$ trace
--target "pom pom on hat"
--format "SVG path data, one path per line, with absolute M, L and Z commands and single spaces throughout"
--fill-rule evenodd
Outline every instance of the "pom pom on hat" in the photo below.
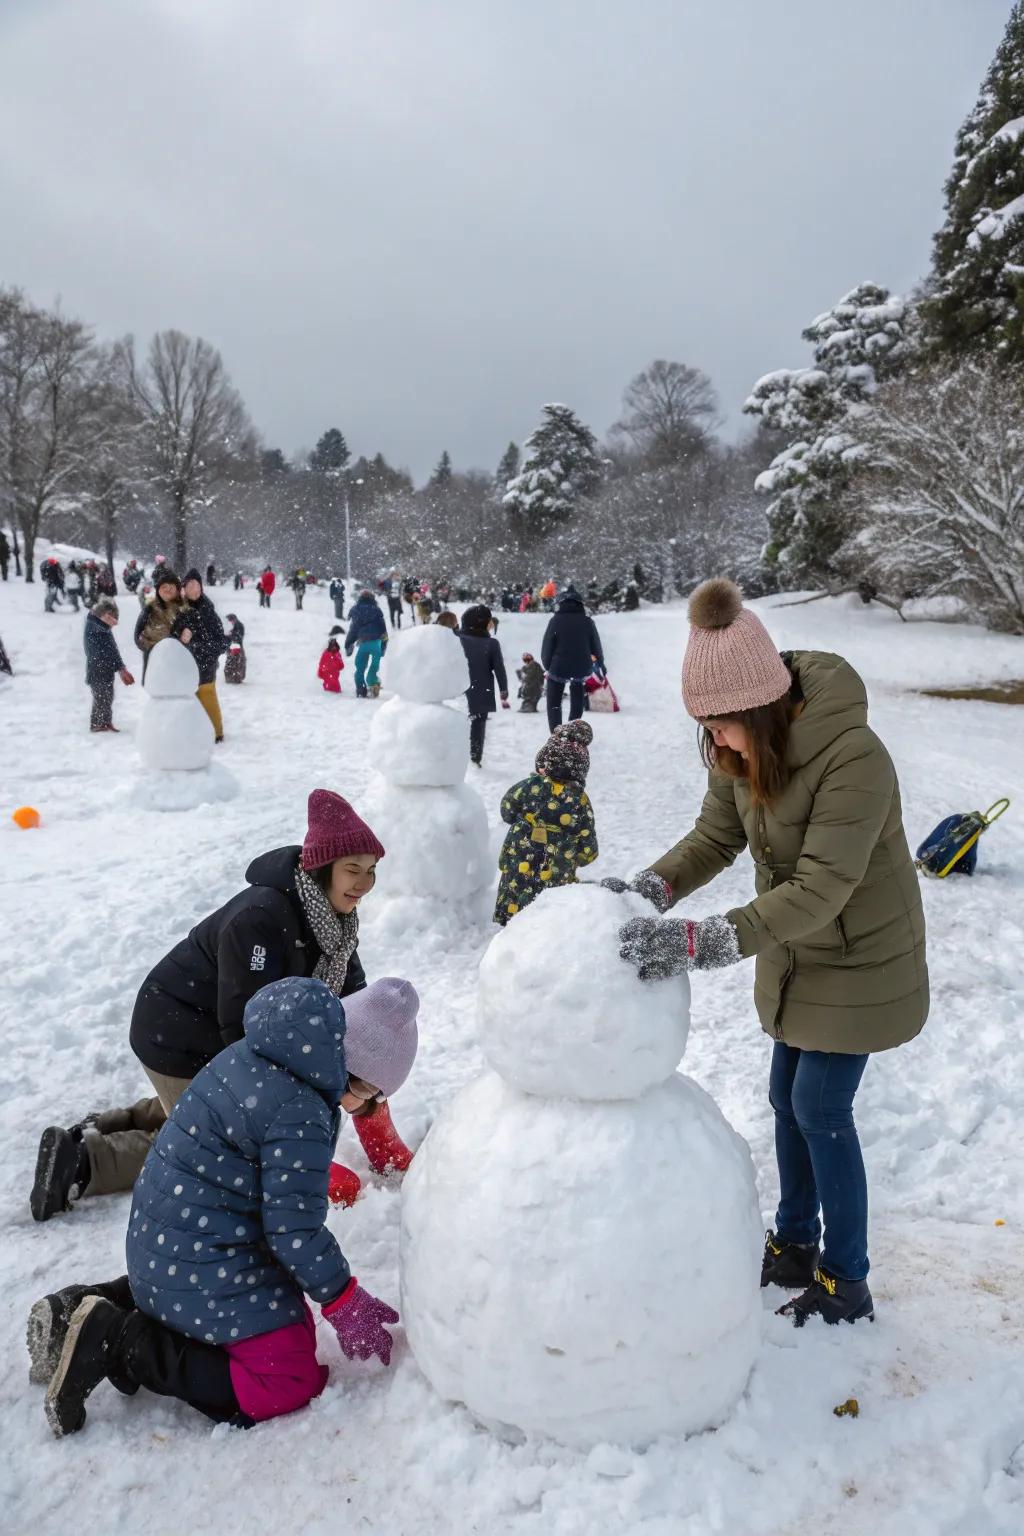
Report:
M 690 599 L 689 612 L 691 628 L 682 669 L 682 690 L 686 711 L 695 719 L 722 718 L 772 703 L 789 693 L 793 680 L 766 628 L 752 610 L 743 606 L 741 593 L 733 582 L 717 577 L 700 585 Z
M 742 610 L 742 594 L 736 584 L 726 578 L 713 578 L 700 585 L 691 596 L 688 609 L 689 622 L 693 626 L 703 629 L 719 629 L 727 627 L 738 618 Z

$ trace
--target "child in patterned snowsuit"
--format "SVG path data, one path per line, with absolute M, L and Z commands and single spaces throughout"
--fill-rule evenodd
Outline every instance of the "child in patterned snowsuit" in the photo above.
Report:
M 534 900 L 545 887 L 574 883 L 578 867 L 595 861 L 598 851 L 594 815 L 585 787 L 589 766 L 588 746 L 592 740 L 592 728 L 582 720 L 557 727 L 536 757 L 536 773 L 514 785 L 503 797 L 500 814 L 509 827 L 499 859 L 500 881 L 493 921 L 504 926 L 514 914 Z

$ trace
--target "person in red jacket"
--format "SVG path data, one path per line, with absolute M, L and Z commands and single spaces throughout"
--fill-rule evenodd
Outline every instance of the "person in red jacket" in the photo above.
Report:
M 337 639 L 330 638 L 321 656 L 318 668 L 318 676 L 322 681 L 324 691 L 341 694 L 340 674 L 344 667 L 344 660 Z
M 276 586 L 276 576 L 269 564 L 262 573 L 257 583 L 257 588 L 260 595 L 260 607 L 271 608 L 271 598 Z

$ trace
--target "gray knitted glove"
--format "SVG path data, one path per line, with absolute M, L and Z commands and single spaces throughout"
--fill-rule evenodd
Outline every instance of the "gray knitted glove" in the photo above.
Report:
M 627 882 L 617 877 L 606 877 L 600 882 L 601 886 L 619 895 L 631 890 L 649 900 L 661 914 L 665 913 L 672 904 L 673 898 L 671 888 L 663 878 L 652 870 L 648 869 L 637 874 L 631 881 Z
M 620 957 L 637 967 L 640 980 L 665 979 L 689 971 L 724 967 L 741 959 L 735 928 L 727 918 L 716 915 L 697 922 L 681 919 L 635 917 L 622 927 Z

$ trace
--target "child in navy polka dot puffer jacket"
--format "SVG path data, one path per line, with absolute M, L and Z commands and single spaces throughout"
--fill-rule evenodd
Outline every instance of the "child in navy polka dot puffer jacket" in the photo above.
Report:
M 36 1353 L 58 1354 L 47 1395 L 47 1417 L 58 1436 L 83 1427 L 87 1395 L 105 1378 L 126 1392 L 141 1386 L 187 1401 L 214 1420 L 247 1424 L 301 1408 L 323 1389 L 328 1372 L 316 1359 L 314 1319 L 305 1297 L 317 1302 L 349 1358 L 390 1360 L 392 1338 L 384 1325 L 397 1323 L 399 1314 L 358 1285 L 326 1221 L 331 1158 L 343 1111 L 358 1113 L 369 1101 L 395 1093 L 410 1072 L 417 1047 L 417 995 L 409 982 L 387 977 L 342 1004 L 323 982 L 308 977 L 274 981 L 251 998 L 244 1011 L 244 1040 L 226 1049 L 197 1074 L 161 1131 L 134 1188 L 127 1246 L 128 1277 L 104 1287 L 71 1287 L 48 1298 L 50 1320 L 37 1319 Z

